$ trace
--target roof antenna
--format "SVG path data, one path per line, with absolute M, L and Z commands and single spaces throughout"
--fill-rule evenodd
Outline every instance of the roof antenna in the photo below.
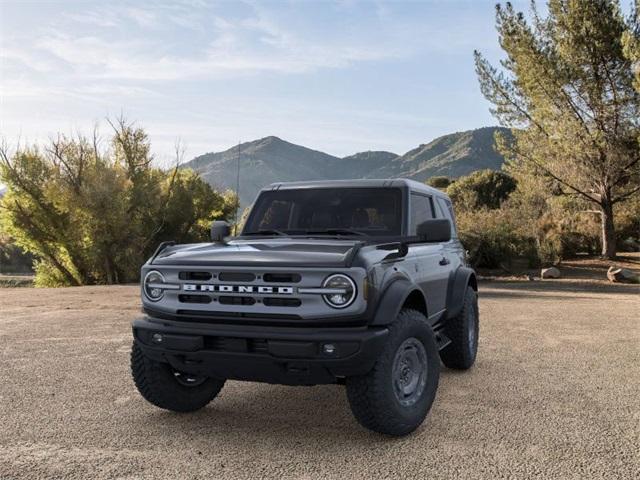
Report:
M 239 140 L 237 148 L 237 165 L 236 188 L 236 205 L 234 219 L 234 235 L 238 235 L 238 213 L 240 206 L 240 197 L 239 193 L 240 183 L 240 146 L 241 144 Z

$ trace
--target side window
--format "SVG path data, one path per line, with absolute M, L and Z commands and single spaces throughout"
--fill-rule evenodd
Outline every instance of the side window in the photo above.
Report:
M 416 235 L 417 229 L 417 225 L 426 220 L 434 218 L 434 214 L 432 201 L 430 197 L 423 195 L 411 193 L 411 200 L 410 211 L 411 215 L 410 230 L 409 235 Z
M 454 213 L 452 205 L 450 201 L 440 198 L 437 199 L 440 209 L 444 215 L 444 217 L 449 219 L 451 223 L 451 230 L 452 238 L 457 238 L 456 226 Z

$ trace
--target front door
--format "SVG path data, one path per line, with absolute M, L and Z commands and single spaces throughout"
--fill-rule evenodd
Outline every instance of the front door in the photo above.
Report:
M 450 268 L 450 261 L 448 252 L 441 243 L 415 243 L 410 246 L 407 260 L 411 262 L 413 267 L 416 283 L 418 283 L 425 295 L 429 317 L 437 317 L 446 307 L 446 299 Z M 434 205 L 432 197 L 421 193 L 412 192 L 410 206 L 410 235 L 415 235 L 417 225 L 429 219 L 436 218 Z

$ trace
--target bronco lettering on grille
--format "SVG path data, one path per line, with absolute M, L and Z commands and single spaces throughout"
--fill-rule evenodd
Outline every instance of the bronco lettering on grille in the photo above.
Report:
M 265 294 L 290 295 L 294 293 L 293 287 L 287 286 L 280 286 L 276 287 L 272 286 L 233 285 L 201 284 L 183 284 L 183 290 L 187 291 L 229 293 L 244 293 L 253 294 L 251 293 Z

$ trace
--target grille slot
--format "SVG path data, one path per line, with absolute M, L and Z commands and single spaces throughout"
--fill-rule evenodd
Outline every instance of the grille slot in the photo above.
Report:
M 252 282 L 256 279 L 256 275 L 252 273 L 240 272 L 220 272 L 219 277 L 220 281 L 237 282 Z
M 283 307 L 299 307 L 301 304 L 301 300 L 296 298 L 286 298 L 268 297 L 263 299 L 264 306 L 270 306 L 274 307 L 278 306 Z
M 266 273 L 263 275 L 263 279 L 265 282 L 276 283 L 297 283 L 301 281 L 301 275 L 296 273 Z
M 239 338 L 227 337 L 204 337 L 204 348 L 208 350 L 231 352 L 268 353 L 268 345 L 266 339 Z
M 249 350 L 255 353 L 268 353 L 268 344 L 266 340 L 262 339 L 250 339 L 249 342 Z
M 186 317 L 182 319 L 178 318 L 178 320 L 193 321 L 221 320 L 228 318 L 266 319 L 277 320 L 298 320 L 302 318 L 298 315 L 292 314 L 272 314 L 264 313 L 242 312 L 207 311 L 181 309 L 176 312 L 177 315 L 182 315 Z M 162 317 L 162 313 L 153 313 L 157 316 Z
M 180 302 L 185 303 L 206 304 L 211 303 L 212 299 L 209 295 L 197 295 L 179 294 L 178 298 Z
M 218 299 L 220 304 L 225 305 L 253 305 L 257 302 L 253 297 L 235 296 L 220 296 Z
M 202 281 L 206 281 L 212 279 L 212 275 L 210 272 L 196 271 L 194 272 L 179 272 L 179 279 L 183 280 Z

